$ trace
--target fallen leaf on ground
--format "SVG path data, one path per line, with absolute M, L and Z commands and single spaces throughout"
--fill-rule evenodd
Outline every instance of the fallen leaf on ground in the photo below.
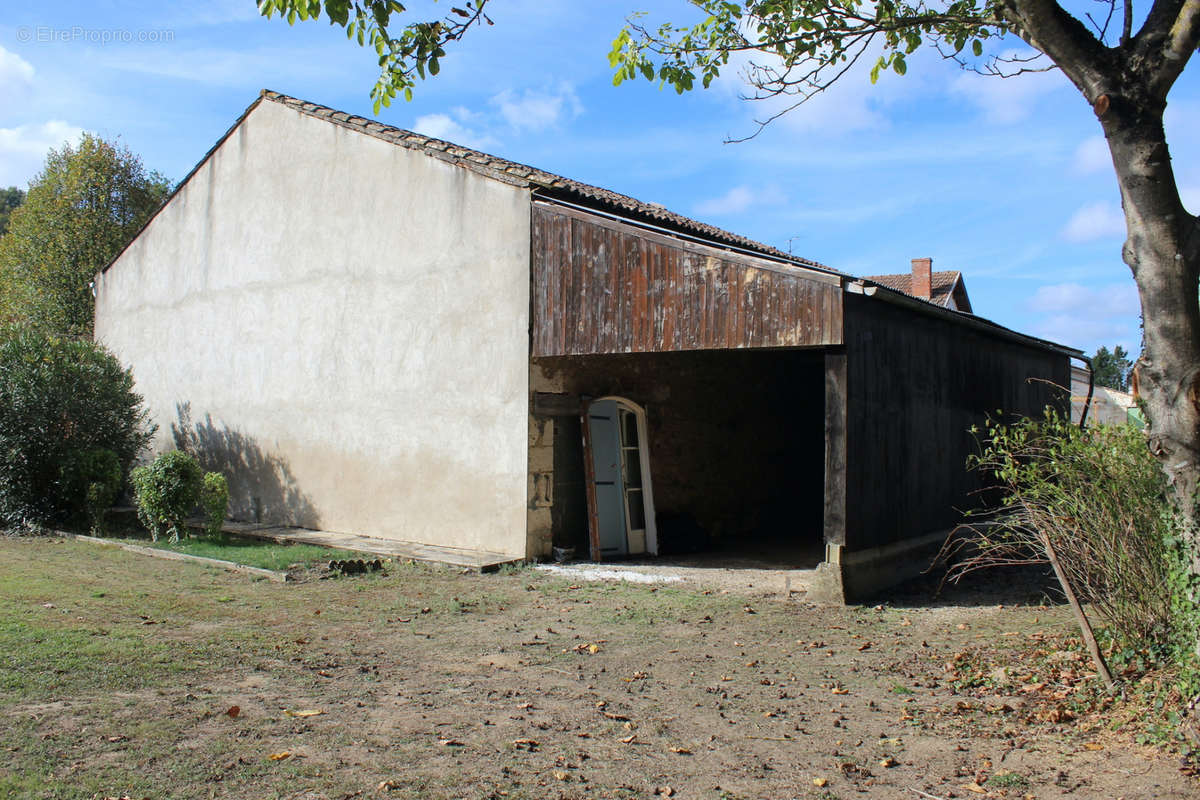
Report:
M 849 690 L 841 687 L 835 687 L 831 690 L 834 695 L 844 695 L 849 694 Z
M 881 767 L 886 769 L 891 768 L 898 766 L 899 762 L 893 758 L 889 756 L 882 759 L 879 763 Z
M 692 751 L 690 749 L 682 747 L 669 747 L 670 752 L 677 754 L 684 755 L 692 755 Z
M 631 735 L 621 738 L 620 741 L 625 744 L 632 744 L 636 740 L 637 736 L 636 734 L 631 734 Z
M 284 711 L 286 716 L 298 718 L 306 718 L 321 715 L 325 713 L 323 710 L 313 709 L 291 710 L 289 709 Z
M 225 713 L 231 718 L 237 718 L 241 710 L 239 705 L 234 705 L 229 707 Z
M 1084 749 L 1091 751 L 1100 751 L 1104 749 L 1104 746 L 1098 743 L 1094 742 L 1088 742 L 1084 744 Z
M 605 718 L 610 719 L 616 721 L 630 721 L 628 716 L 613 712 L 603 711 L 602 714 Z
M 988 794 L 987 790 L 975 782 L 971 784 L 965 784 L 960 787 L 963 789 L 978 794 Z
M 292 756 L 292 753 L 289 751 L 280 751 L 282 752 L 273 753 L 268 755 L 269 760 L 278 761 L 286 759 Z
M 828 781 L 827 779 L 822 777 L 814 778 L 812 780 L 813 785 L 819 787 L 823 787 L 827 785 Z
M 463 742 L 455 739 L 442 739 L 438 741 L 440 745 L 446 747 L 461 747 L 465 746 Z

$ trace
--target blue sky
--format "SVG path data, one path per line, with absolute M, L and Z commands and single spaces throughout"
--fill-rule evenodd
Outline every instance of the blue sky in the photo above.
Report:
M 606 54 L 628 11 L 649 10 L 656 18 L 686 19 L 682 0 L 495 0 L 493 27 L 476 31 L 444 60 L 440 76 L 419 86 L 416 99 L 381 111 L 380 121 L 435 135 L 637 197 L 858 275 L 907 271 L 912 257 L 932 256 L 935 269 L 962 269 L 977 313 L 1014 328 L 1086 349 L 1118 343 L 1135 352 L 1139 340 L 1137 292 L 1119 254 L 1124 231 L 1115 181 L 1097 123 L 1077 91 L 1056 71 L 1001 81 L 966 73 L 929 52 L 911 60 L 906 77 L 886 76 L 872 87 L 864 74 L 850 74 L 831 91 L 778 121 L 748 143 L 724 144 L 724 139 L 754 132 L 753 120 L 771 109 L 738 99 L 742 86 L 733 72 L 709 89 L 679 96 L 645 81 L 613 88 Z M 323 22 L 295 25 L 258 17 L 252 0 L 213 0 L 201 4 L 93 1 L 10 5 L 0 26 L 0 185 L 24 185 L 36 172 L 47 150 L 87 130 L 122 139 L 151 168 L 181 179 L 264 87 L 370 117 L 375 58 Z M 1193 213 L 1200 213 L 1200 67 L 1194 65 L 1172 92 L 1167 131 L 1185 202 Z

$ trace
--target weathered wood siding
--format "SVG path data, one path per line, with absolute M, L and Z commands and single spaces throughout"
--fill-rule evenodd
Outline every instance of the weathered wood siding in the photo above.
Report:
M 544 356 L 832 345 L 842 342 L 842 295 L 839 278 L 688 242 L 571 209 L 534 203 L 532 214 L 532 356 Z
M 977 451 L 976 439 L 968 430 L 996 411 L 1039 416 L 1048 403 L 1066 411 L 1068 395 L 1054 388 L 1070 386 L 1068 357 L 1010 341 L 924 314 L 914 313 L 879 300 L 850 295 L 846 299 L 846 416 L 845 543 L 849 551 L 870 548 L 952 527 L 962 521 L 960 510 L 979 504 L 980 474 L 966 471 L 967 456 Z

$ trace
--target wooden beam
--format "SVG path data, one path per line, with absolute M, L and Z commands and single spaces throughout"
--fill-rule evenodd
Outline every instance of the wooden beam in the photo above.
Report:
M 561 393 L 535 392 L 533 398 L 533 415 L 541 417 L 567 416 L 574 417 L 580 416 L 582 412 L 582 405 L 580 397 L 576 395 Z
M 847 356 L 844 352 L 827 352 L 825 356 L 825 414 L 824 539 L 826 544 L 846 545 L 847 431 Z

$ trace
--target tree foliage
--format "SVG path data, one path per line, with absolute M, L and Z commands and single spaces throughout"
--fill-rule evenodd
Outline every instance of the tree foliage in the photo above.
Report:
M 86 133 L 76 147 L 68 144 L 50 152 L 42 170 L 32 181 L 23 203 L 12 212 L 9 230 L 0 240 L 0 320 L 29 324 L 53 332 L 70 335 L 92 334 L 93 299 L 90 287 L 94 274 L 111 260 L 162 203 L 170 189 L 168 181 L 156 172 L 147 172 L 139 158 L 123 146 Z
M 108 351 L 93 342 L 61 337 L 27 328 L 0 330 L 0 525 L 43 524 L 69 520 L 112 497 L 112 461 L 118 465 L 117 485 L 153 435 L 141 397 L 134 392 L 132 376 Z
M 1133 364 L 1123 346 L 1117 345 L 1110 352 L 1107 347 L 1101 346 L 1091 358 L 1093 377 L 1095 384 L 1124 392 L 1128 391 Z
M 318 20 L 323 14 L 332 25 L 343 27 L 348 38 L 355 40 L 361 46 L 370 46 L 377 54 L 381 74 L 371 93 L 376 114 L 400 93 L 411 101 L 416 80 L 438 75 L 447 43 L 458 40 L 472 27 L 480 23 L 491 25 L 493 21 L 482 11 L 488 0 L 468 0 L 460 6 L 453 6 L 444 18 L 408 23 L 395 35 L 388 31 L 394 15 L 406 13 L 406 6 L 396 0 L 257 0 L 259 12 L 268 19 L 277 14 L 291 25 L 298 21 Z
M 0 189 L 0 235 L 3 235 L 8 229 L 11 212 L 16 208 L 22 204 L 25 198 L 25 192 L 14 185 L 5 189 Z

